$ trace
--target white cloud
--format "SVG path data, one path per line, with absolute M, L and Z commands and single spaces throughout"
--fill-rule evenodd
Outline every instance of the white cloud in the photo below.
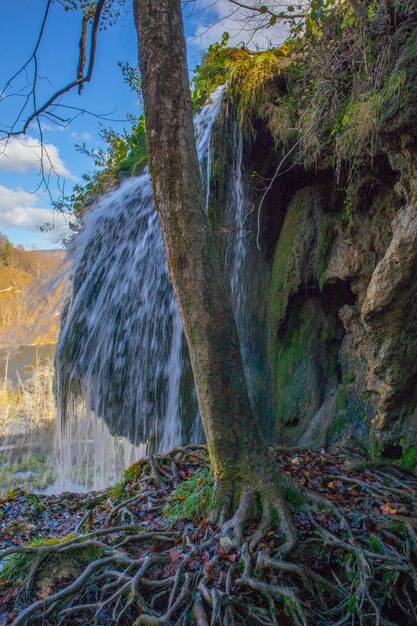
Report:
M 0 214 L 3 210 L 7 210 L 17 205 L 24 206 L 28 206 L 33 205 L 36 201 L 35 195 L 27 191 L 20 189 L 15 190 L 6 187 L 0 184 Z
M 52 124 L 42 121 L 41 123 L 42 131 L 55 132 L 65 132 L 67 128 L 67 126 L 66 125 Z
M 50 173 L 54 173 L 61 176 L 74 179 L 74 177 L 61 159 L 58 148 L 53 144 L 44 144 L 42 147 L 37 139 L 31 136 L 23 136 L 0 141 L 0 170 L 3 170 L 24 173 L 35 169 L 40 170 L 42 163 L 46 176 Z
M 66 221 L 64 216 L 55 212 L 51 209 L 36 207 L 37 199 L 36 195 L 20 189 L 14 190 L 0 184 L 0 230 L 10 227 L 23 228 L 30 231 L 36 231 L 38 226 L 48 223 L 52 224 L 62 230 L 66 225 Z
M 92 137 L 92 136 L 89 132 L 85 132 L 79 133 L 73 130 L 70 134 L 69 139 L 72 141 L 82 141 L 86 142 L 91 141 Z

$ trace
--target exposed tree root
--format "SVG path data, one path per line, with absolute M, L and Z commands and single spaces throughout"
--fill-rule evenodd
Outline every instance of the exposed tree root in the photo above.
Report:
M 14 601 L 13 626 L 126 625 L 133 626 L 158 625 L 237 626 L 256 625 L 312 626 L 341 625 L 380 626 L 417 624 L 417 479 L 399 468 L 377 467 L 367 471 L 349 470 L 332 456 L 306 452 L 276 451 L 277 460 L 286 475 L 293 474 L 304 493 L 303 501 L 288 505 L 279 494 L 271 493 L 269 498 L 250 489 L 242 493 L 234 516 L 221 527 L 205 521 L 199 524 L 184 519 L 171 524 L 162 511 L 168 495 L 175 498 L 175 486 L 208 465 L 205 448 L 192 446 L 142 460 L 127 472 L 126 497 L 122 502 L 113 501 L 111 491 L 105 504 L 97 504 L 93 514 L 85 517 L 92 530 L 52 545 L 29 545 L 0 551 L 0 560 L 13 555 L 28 555 L 25 579 L 13 581 L 20 591 Z M 96 551 L 92 562 L 80 561 L 79 566 L 64 576 L 54 576 L 47 594 L 38 584 L 50 566 L 64 557 L 85 554 L 87 549 Z M 261 508 L 254 517 L 256 501 L 260 502 Z

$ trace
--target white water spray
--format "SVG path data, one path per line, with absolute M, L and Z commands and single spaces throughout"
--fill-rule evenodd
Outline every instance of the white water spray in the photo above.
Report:
M 181 389 L 183 380 L 190 368 L 179 314 L 168 276 L 160 229 L 154 205 L 150 177 L 147 167 L 141 176 L 127 179 L 116 189 L 99 198 L 85 215 L 81 231 L 74 239 L 68 254 L 71 270 L 71 292 L 65 312 L 56 359 L 58 414 L 59 482 L 61 490 L 65 485 L 84 484 L 94 474 L 94 488 L 101 488 L 120 475 L 120 451 L 128 440 L 139 447 L 134 451 L 139 457 L 146 443 L 161 452 L 202 434 L 193 390 L 187 399 Z M 212 162 L 211 140 L 213 128 L 221 109 L 223 88 L 219 88 L 195 119 L 197 146 L 207 204 L 209 199 Z

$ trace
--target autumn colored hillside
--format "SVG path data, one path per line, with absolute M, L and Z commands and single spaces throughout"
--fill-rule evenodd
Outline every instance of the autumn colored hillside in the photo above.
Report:
M 56 343 L 59 325 L 60 299 L 62 292 L 62 282 L 60 278 L 63 268 L 64 250 L 27 250 L 22 246 L 13 246 L 4 235 L 0 235 L 0 347 L 27 344 L 33 344 Z

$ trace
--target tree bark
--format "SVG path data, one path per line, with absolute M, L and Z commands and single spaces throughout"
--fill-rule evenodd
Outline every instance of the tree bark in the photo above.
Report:
M 224 522 L 230 511 L 237 508 L 240 522 L 250 515 L 254 492 L 263 499 L 274 500 L 274 507 L 286 517 L 280 491 L 282 475 L 279 480 L 275 462 L 253 416 L 246 386 L 238 336 L 229 294 L 204 202 L 195 141 L 185 42 L 180 0 L 135 0 L 134 8 L 139 44 L 139 62 L 141 71 L 150 168 L 156 207 L 160 221 L 171 280 L 178 304 L 189 349 L 200 411 L 206 436 L 216 484 L 217 507 Z

